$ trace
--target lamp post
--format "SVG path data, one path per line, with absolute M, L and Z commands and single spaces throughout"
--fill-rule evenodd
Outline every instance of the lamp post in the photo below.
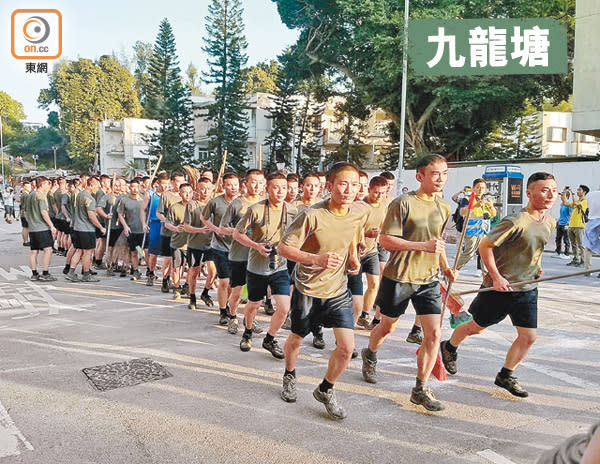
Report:
M 37 170 L 37 160 L 39 157 L 40 156 L 35 154 L 31 156 L 34 161 L 34 169 Z
M 54 171 L 58 170 L 57 169 L 57 159 L 56 155 L 57 147 L 55 146 L 53 146 L 54 158 Z
M 401 106 L 400 136 L 399 147 L 399 159 L 397 171 L 397 194 L 399 195 L 401 191 L 403 180 L 402 181 L 403 172 L 404 150 L 405 129 L 406 109 L 407 80 L 408 38 L 409 5 L 409 0 L 405 0 L 404 32 L 403 60 L 402 81 Z

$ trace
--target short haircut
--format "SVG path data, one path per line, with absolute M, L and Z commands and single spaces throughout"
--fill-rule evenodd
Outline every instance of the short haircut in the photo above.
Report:
M 183 173 L 179 172 L 176 172 L 171 175 L 171 180 L 173 180 L 177 177 L 184 177 L 185 179 L 185 175 Z
M 150 179 L 150 177 L 148 176 L 142 176 L 140 180 L 142 182 L 143 182 Z
M 129 180 L 129 185 L 133 184 L 137 184 L 139 185 L 140 183 L 140 179 L 136 178 L 135 178 L 130 181 Z
M 157 180 L 160 181 L 167 180 L 167 182 L 170 178 L 169 174 L 165 172 L 161 172 L 157 177 Z
M 184 183 L 183 183 L 179 186 L 179 190 L 181 190 L 183 188 L 188 187 L 193 190 L 193 189 L 192 185 L 186 182 Z
M 387 187 L 387 181 L 384 177 L 380 176 L 375 176 L 370 180 L 369 184 L 369 188 L 376 187 Z
M 38 176 L 35 180 L 37 186 L 38 186 L 42 185 L 40 184 L 47 181 L 50 182 L 48 178 L 44 176 Z
M 87 179 L 87 186 L 91 186 L 94 181 L 100 183 L 100 180 L 96 177 L 92 176 Z
M 473 187 L 475 187 L 477 184 L 482 183 L 486 184 L 486 181 L 482 178 L 477 178 L 473 181 L 472 186 Z
M 385 171 L 383 172 L 379 175 L 387 180 L 393 180 L 395 179 L 395 175 L 389 171 Z
M 327 174 L 323 172 L 317 172 L 316 175 L 318 177 L 327 177 Z
M 208 172 L 210 172 L 213 176 L 214 178 L 215 171 L 213 169 L 209 168 L 204 168 L 200 170 L 201 175 L 202 174 Z
M 107 174 L 102 174 L 100 177 L 100 179 L 110 179 L 110 176 L 106 175 Z
M 368 179 L 368 174 L 364 171 L 363 170 L 359 170 L 359 177 L 367 177 Z
M 268 182 L 272 181 L 270 180 L 280 179 L 287 180 L 287 176 L 283 173 L 280 171 L 275 171 L 270 173 L 266 176 L 267 183 Z
M 249 169 L 246 173 L 246 178 L 251 175 L 259 175 L 264 176 L 264 172 L 258 169 Z
M 550 179 L 555 180 L 555 178 L 552 174 L 545 172 L 538 172 L 531 174 L 527 181 L 527 188 L 534 182 L 542 180 L 546 180 Z
M 588 194 L 590 190 L 588 186 L 582 184 L 582 185 L 579 186 L 584 192 L 586 196 Z
M 235 173 L 233 172 L 229 172 L 224 174 L 222 180 L 225 181 L 225 180 L 234 178 L 239 180 L 239 176 Z
M 319 174 L 317 173 L 307 173 L 302 180 L 303 185 L 304 183 L 307 179 L 312 177 L 317 179 L 318 181 L 319 179 Z
M 433 154 L 428 154 L 423 156 L 417 161 L 416 166 L 416 171 L 419 172 L 424 168 L 430 165 L 435 163 L 442 162 L 447 164 L 447 160 L 441 155 L 431 153 Z
M 329 182 L 333 182 L 338 174 L 339 173 L 348 170 L 354 171 L 357 175 L 359 173 L 359 169 L 351 163 L 347 162 L 337 162 L 332 166 L 328 172 L 327 179 Z
M 294 173 L 291 173 L 287 175 L 287 181 L 290 182 L 299 182 L 299 177 L 298 175 Z
M 199 178 L 197 182 L 200 183 L 211 183 L 212 185 L 212 180 L 209 178 L 205 176 L 203 176 Z

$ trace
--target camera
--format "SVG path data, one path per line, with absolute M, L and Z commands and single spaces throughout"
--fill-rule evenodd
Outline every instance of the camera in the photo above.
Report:
M 277 252 L 276 248 L 269 244 L 267 244 L 265 248 L 266 248 L 269 253 L 269 270 L 273 271 L 277 269 L 277 260 L 278 262 L 277 256 Z

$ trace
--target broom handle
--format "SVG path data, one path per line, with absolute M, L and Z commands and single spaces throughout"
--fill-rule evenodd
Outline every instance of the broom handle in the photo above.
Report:
M 159 167 L 163 157 L 162 153 L 158 159 L 154 170 L 151 175 L 150 180 L 150 186 L 151 186 Z M 148 208 L 148 212 L 145 225 L 148 226 L 150 218 L 150 212 L 152 205 L 152 199 L 153 193 L 152 195 L 149 199 Z M 146 240 L 146 236 L 150 233 L 148 232 L 144 232 L 144 234 L 141 248 L 143 251 L 145 244 Z
M 572 277 L 578 276 L 590 273 L 600 272 L 600 268 L 598 269 L 594 269 L 586 270 L 568 274 L 564 274 L 556 276 L 546 277 L 524 281 L 517 282 L 509 284 L 512 287 L 521 287 L 530 284 L 549 281 Z M 457 293 L 457 295 L 464 295 L 468 294 L 489 292 L 496 290 L 492 287 L 488 287 L 475 290 L 471 290 Z
M 466 233 L 467 226 L 474 203 L 475 197 L 475 192 L 472 190 L 467 211 L 463 224 L 463 228 L 461 234 L 457 243 L 457 249 L 452 270 L 456 271 L 457 266 L 461 253 L 461 249 Z M 449 281 L 448 284 L 443 302 L 441 313 L 440 322 L 440 327 L 442 327 L 444 315 L 451 290 L 452 289 L 453 281 Z
M 216 195 L 217 191 L 219 187 L 219 184 L 223 175 L 225 169 L 227 157 L 227 150 L 224 150 L 222 164 L 219 171 L 216 183 L 215 184 L 215 189 L 213 193 L 213 199 Z
M 110 235 L 111 227 L 112 217 L 108 219 L 107 224 L 107 232 L 105 250 L 105 254 L 109 253 L 108 252 Z M 116 172 L 113 172 L 113 176 L 112 181 L 111 188 L 114 189 L 114 185 L 116 181 Z M 110 205 L 109 212 L 109 214 L 112 214 L 113 205 Z

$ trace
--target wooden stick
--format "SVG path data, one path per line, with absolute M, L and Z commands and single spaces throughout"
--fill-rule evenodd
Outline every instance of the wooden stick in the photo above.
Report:
M 549 277 L 544 277 L 537 279 L 530 280 L 512 283 L 509 285 L 512 287 L 521 287 L 530 284 L 543 282 L 555 280 L 572 277 L 578 276 L 590 273 L 600 272 L 600 269 L 592 269 L 590 270 L 578 271 L 578 272 Z M 486 292 L 495 291 L 494 287 L 488 287 L 475 290 L 471 290 L 458 293 L 456 295 L 463 295 L 477 293 L 482 293 Z
M 162 153 L 158 159 L 154 170 L 151 175 L 150 180 L 150 186 L 151 186 L 162 160 L 163 156 Z M 145 246 L 146 238 L 149 234 L 149 231 L 144 233 L 141 249 L 142 251 L 138 250 L 138 254 L 141 258 L 145 259 L 144 246 Z M 145 225 L 148 226 L 150 218 L 151 198 L 149 198 L 148 207 L 148 212 Z
M 262 170 L 262 145 L 259 145 L 258 148 L 257 168 L 257 169 Z
M 105 254 L 109 253 L 108 252 L 110 236 L 111 227 L 110 226 L 113 218 L 109 218 L 107 222 L 106 242 L 105 249 Z M 111 189 L 114 189 L 114 186 L 116 182 L 116 172 L 113 172 L 113 176 L 112 180 Z M 112 213 L 112 210 L 114 205 L 111 205 L 109 209 L 109 215 L 113 214 Z
M 222 163 L 220 168 L 215 186 L 212 197 L 214 198 L 215 197 L 224 172 L 226 166 L 227 154 L 227 150 L 224 150 Z

